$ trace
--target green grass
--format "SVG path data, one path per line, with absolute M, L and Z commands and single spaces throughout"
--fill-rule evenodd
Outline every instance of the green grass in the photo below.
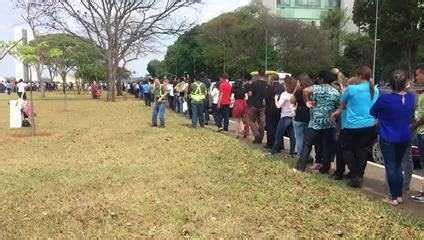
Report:
M 424 221 L 403 215 L 382 203 L 320 176 L 305 174 L 295 174 L 290 171 L 291 160 L 281 161 L 264 156 L 263 152 L 228 136 L 205 129 L 194 130 L 186 127 L 187 120 L 168 113 L 167 129 L 150 128 L 150 110 L 132 99 L 110 103 L 81 98 L 69 100 L 68 111 L 63 111 L 64 103 L 56 95 L 46 100 L 36 102 L 38 132 L 45 136 L 21 137 L 29 130 L 8 130 L 8 117 L 0 117 L 0 239 L 24 239 L 35 238 L 70 239 L 153 238 L 165 239 L 186 238 L 216 239 L 223 238 L 316 238 L 321 239 L 344 238 L 370 238 L 423 239 Z M 0 116 L 8 116 L 8 107 L 3 95 L 0 99 Z

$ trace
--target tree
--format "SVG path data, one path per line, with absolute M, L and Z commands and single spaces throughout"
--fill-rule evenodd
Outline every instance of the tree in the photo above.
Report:
M 20 9 L 20 15 L 23 21 L 28 25 L 35 40 L 40 36 L 40 31 L 39 31 L 42 26 L 42 22 L 45 16 L 54 11 L 53 4 L 54 1 L 47 0 L 41 1 L 16 0 L 15 0 L 13 1 L 15 8 Z M 37 75 L 38 81 L 40 81 L 41 92 L 41 96 L 45 98 L 45 84 L 43 80 L 42 75 L 43 69 L 41 63 L 35 63 L 34 66 Z
M 67 81 L 66 82 L 67 76 L 71 71 L 78 71 L 78 69 L 83 69 L 91 67 L 101 67 L 102 63 L 97 60 L 101 55 L 102 57 L 101 49 L 91 42 L 74 36 L 62 33 L 40 36 L 27 44 L 21 46 L 19 55 L 27 62 L 29 62 L 34 65 L 47 66 L 52 75 L 60 75 L 63 83 L 63 91 L 65 98 L 65 111 L 67 108 L 67 93 L 66 89 Z M 85 71 L 84 69 L 79 72 Z
M 420 46 L 424 40 L 424 31 L 423 27 L 424 17 L 424 5 L 422 0 L 407 0 L 403 1 L 393 0 L 380 1 L 379 11 L 378 28 L 379 48 L 383 53 L 380 57 L 381 68 L 388 65 L 398 65 L 399 62 L 405 62 L 410 72 L 416 67 L 417 54 Z M 354 5 L 353 20 L 362 30 L 372 35 L 374 34 L 375 24 L 375 14 L 376 6 L 375 1 L 357 0 Z
M 293 74 L 297 74 L 305 72 L 313 73 L 315 74 L 324 69 L 334 64 L 334 59 L 331 53 L 331 47 L 326 32 L 312 25 L 306 24 L 302 22 L 288 21 L 281 21 L 274 30 L 276 33 L 276 45 L 283 65 L 285 70 Z
M 51 28 L 67 32 L 76 36 L 84 36 L 97 43 L 104 51 L 104 59 L 107 64 L 108 100 L 115 100 L 115 86 L 118 67 L 122 65 L 123 60 L 131 56 L 135 57 L 142 52 L 135 49 L 143 49 L 150 45 L 160 37 L 164 35 L 173 35 L 182 32 L 192 25 L 186 21 L 174 18 L 178 10 L 191 6 L 193 1 L 169 0 L 160 1 L 154 0 L 123 0 L 119 1 L 101 0 L 65 0 L 63 1 L 56 1 L 55 12 L 48 14 L 48 20 L 44 23 Z M 81 30 L 85 33 L 80 35 Z
M 349 20 L 344 9 L 334 9 L 329 11 L 326 15 L 323 15 L 321 22 L 321 28 L 327 30 L 331 44 L 332 51 L 334 54 L 334 58 L 337 58 L 340 54 L 341 44 L 344 39 L 346 32 L 343 30 Z
M 270 31 L 269 38 L 266 37 L 265 23 L 270 30 L 274 27 L 275 21 L 280 21 L 271 16 L 267 15 L 266 11 L 256 5 L 241 8 L 233 12 L 223 14 L 212 20 L 199 26 L 195 27 L 181 35 L 175 43 L 169 47 L 167 53 L 163 62 L 167 72 L 181 76 L 186 72 L 192 75 L 196 75 L 201 72 L 206 72 L 213 77 L 217 77 L 224 71 L 228 72 L 232 77 L 236 77 L 243 76 L 244 73 L 258 70 L 258 68 L 265 67 L 267 61 L 270 69 L 281 69 L 281 63 L 278 52 L 274 44 L 272 31 Z
M 153 60 L 149 62 L 147 66 L 147 70 L 152 77 L 157 77 L 162 76 L 166 74 L 164 69 L 163 67 L 163 63 L 161 61 L 157 60 Z
M 8 42 L 0 41 L 0 60 L 4 59 L 6 56 L 12 52 L 13 52 L 13 49 L 18 46 L 18 45 L 21 41 L 20 39 L 19 41 L 13 42 Z
M 12 54 L 17 57 L 22 61 L 22 63 L 30 65 L 34 65 L 39 63 L 39 60 L 36 47 L 26 44 L 20 44 L 14 49 Z M 34 104 L 32 91 L 33 87 L 33 82 L 31 78 L 32 74 L 29 74 L 30 78 L 30 103 L 32 106 L 34 112 Z M 32 135 L 35 135 L 36 131 L 36 127 L 35 116 L 34 114 L 31 119 L 32 132 L 31 130 Z
M 373 41 L 369 37 L 369 36 L 357 33 L 353 33 L 345 36 L 344 40 L 344 44 L 345 48 L 342 56 L 338 58 L 338 64 L 339 66 L 347 76 L 352 76 L 356 73 L 360 66 L 366 65 L 367 66 L 371 66 L 373 61 Z

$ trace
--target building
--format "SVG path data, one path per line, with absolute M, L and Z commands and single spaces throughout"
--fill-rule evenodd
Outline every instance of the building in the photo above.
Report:
M 354 32 L 352 31 L 357 31 L 357 27 L 353 23 L 351 19 L 352 15 L 354 0 L 261 0 L 263 5 L 270 10 L 270 12 L 285 19 L 292 20 L 299 20 L 312 23 L 320 26 L 320 22 L 323 16 L 333 9 L 342 8 L 340 9 L 345 9 L 347 15 L 350 20 L 345 27 L 347 31 Z

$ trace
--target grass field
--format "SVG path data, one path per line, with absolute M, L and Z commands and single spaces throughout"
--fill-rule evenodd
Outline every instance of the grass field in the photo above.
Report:
M 278 161 L 265 156 L 261 150 L 253 148 L 231 137 L 205 129 L 194 130 L 186 127 L 187 120 L 168 113 L 167 129 L 150 128 L 150 110 L 131 98 L 113 103 L 91 100 L 86 96 L 76 98 L 71 96 L 67 111 L 63 111 L 64 102 L 53 97 L 36 103 L 37 118 L 39 136 L 25 137 L 29 130 L 8 130 L 8 107 L 6 99 L 2 94 L 0 102 L 0 239 L 87 239 L 146 238 L 167 239 L 190 238 L 212 239 L 243 238 L 265 239 L 280 238 L 313 238 L 322 239 L 345 238 L 365 238 L 424 239 L 424 220 L 405 216 L 382 203 L 371 199 L 358 191 L 351 190 L 324 177 L 307 174 L 295 174 L 290 171 L 290 161 Z

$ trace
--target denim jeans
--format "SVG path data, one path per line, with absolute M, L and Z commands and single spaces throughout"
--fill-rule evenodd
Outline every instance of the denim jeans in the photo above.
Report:
M 217 104 L 212 104 L 212 113 L 214 122 L 217 127 L 219 126 L 218 121 L 218 111 Z
M 217 122 L 218 128 L 222 128 L 223 126 L 224 131 L 228 131 L 229 125 L 230 107 L 229 105 L 223 105 L 222 107 L 221 105 L 219 109 L 218 107 Z
M 210 119 L 209 112 L 209 101 L 207 98 L 204 102 L 204 106 L 203 111 L 205 123 L 208 123 Z
M 193 127 L 197 127 L 197 124 L 198 122 L 201 127 L 204 127 L 204 103 L 192 103 L 192 125 Z
M 402 197 L 403 189 L 402 161 L 410 143 L 409 142 L 401 143 L 389 143 L 384 141 L 380 139 L 380 145 L 385 164 L 386 176 L 387 182 L 389 186 L 390 194 L 389 194 L 393 199 L 397 199 L 398 197 Z
M 159 117 L 161 127 L 165 125 L 165 104 L 162 100 L 162 102 L 155 102 L 154 105 L 152 115 L 152 124 L 156 126 L 157 124 L 157 118 Z
M 424 152 L 424 133 L 423 135 L 419 134 L 417 134 L 417 144 L 420 154 L 420 159 L 419 159 L 421 168 L 424 172 L 424 154 L 423 156 Z
M 304 122 L 300 122 L 293 120 L 293 127 L 296 143 L 296 151 L 299 157 L 302 152 L 303 148 L 304 138 L 305 133 L 308 126 L 308 123 Z
M 412 158 L 411 153 L 411 143 L 407 148 L 407 150 L 406 150 L 402 160 L 402 164 L 403 180 L 404 178 L 403 185 L 403 193 L 404 193 L 410 190 L 410 186 L 414 167 Z M 387 183 L 387 178 L 386 180 L 386 187 L 388 192 L 390 193 L 390 191 L 389 187 Z
M 144 97 L 145 105 L 147 106 L 151 106 L 151 93 L 144 93 Z
M 295 150 L 295 139 L 293 130 L 293 126 L 292 121 L 293 123 L 293 118 L 291 117 L 282 117 L 279 121 L 276 132 L 275 137 L 275 138 L 271 152 L 273 154 L 274 154 L 280 151 L 284 145 L 284 135 L 287 131 L 289 132 L 290 142 L 290 154 L 294 154 Z
M 296 169 L 300 171 L 305 171 L 310 155 L 312 147 L 316 142 L 320 142 L 322 147 L 322 160 L 321 164 L 324 166 L 320 170 L 321 173 L 329 173 L 331 161 L 330 156 L 330 150 L 331 146 L 330 145 L 333 129 L 322 129 L 316 130 L 318 129 L 307 128 L 304 138 L 304 143 L 303 150 L 296 165 Z

